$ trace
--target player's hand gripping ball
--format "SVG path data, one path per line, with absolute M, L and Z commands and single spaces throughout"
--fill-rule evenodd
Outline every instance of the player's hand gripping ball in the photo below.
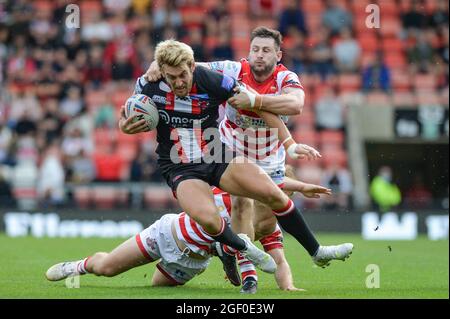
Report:
M 135 119 L 134 122 L 144 119 L 148 125 L 149 131 L 153 130 L 157 127 L 159 120 L 159 114 L 156 105 L 151 98 L 145 95 L 141 94 L 135 94 L 128 98 L 125 105 L 125 117 L 128 118 L 135 115 Z

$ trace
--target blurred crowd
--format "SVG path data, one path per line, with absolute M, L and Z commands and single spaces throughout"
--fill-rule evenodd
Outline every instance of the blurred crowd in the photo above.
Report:
M 15 198 L 37 198 L 41 203 L 60 205 L 68 201 L 66 185 L 98 182 L 139 181 L 162 183 L 161 175 L 155 170 L 154 138 L 123 137 L 117 131 L 118 108 L 132 91 L 134 80 L 144 72 L 152 60 L 155 44 L 164 39 L 177 38 L 192 45 L 197 61 L 236 60 L 245 57 L 249 42 L 249 31 L 259 24 L 279 29 L 284 37 L 282 63 L 299 74 L 309 100 L 302 119 L 291 124 L 291 129 L 302 129 L 303 136 L 314 135 L 311 144 L 321 149 L 320 134 L 337 137 L 338 149 L 330 148 L 333 160 L 320 163 L 320 167 L 309 167 L 307 176 L 335 190 L 335 197 L 323 202 L 324 207 L 348 209 L 351 205 L 352 179 L 347 167 L 345 141 L 345 104 L 341 99 L 342 94 L 353 91 L 376 92 L 390 96 L 420 93 L 411 79 L 422 76 L 424 83 L 435 97 L 448 96 L 448 3 L 444 0 L 379 1 L 382 17 L 389 17 L 392 24 L 381 22 L 381 28 L 367 29 L 365 7 L 369 1 L 342 0 L 306 1 L 258 0 L 120 0 L 54 1 L 0 0 L 0 204 L 14 204 Z M 80 28 L 72 28 L 66 22 L 73 12 L 65 10 L 71 2 L 80 6 Z

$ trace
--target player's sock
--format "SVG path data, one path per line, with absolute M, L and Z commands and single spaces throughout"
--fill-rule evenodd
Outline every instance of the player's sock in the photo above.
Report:
M 88 257 L 86 258 L 81 260 L 77 262 L 76 263 L 76 271 L 81 275 L 88 273 L 90 273 L 86 268 L 87 263 L 90 257 Z
M 223 251 L 229 255 L 235 256 L 238 251 L 235 249 L 226 245 L 223 245 Z
M 303 216 L 299 210 L 295 206 L 291 199 L 288 204 L 284 209 L 273 211 L 276 216 L 279 223 L 284 230 L 296 238 L 299 243 L 307 250 L 310 256 L 314 256 L 318 250 L 320 246 L 314 235 L 308 226 Z
M 246 249 L 246 242 L 234 233 L 224 220 L 222 218 L 222 227 L 221 231 L 217 234 L 207 234 L 211 237 L 216 241 L 235 249 L 240 251 Z
M 257 281 L 258 279 L 257 275 L 256 268 L 247 258 L 240 253 L 238 252 L 236 256 L 237 256 L 238 263 L 240 270 L 242 281 L 244 282 L 247 278 L 252 277 Z

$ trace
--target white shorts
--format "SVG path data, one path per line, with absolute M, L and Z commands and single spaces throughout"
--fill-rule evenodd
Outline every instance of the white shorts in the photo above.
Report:
M 136 241 L 141 251 L 145 257 L 151 261 L 161 260 L 156 266 L 169 280 L 178 285 L 183 285 L 197 275 L 203 272 L 209 264 L 210 258 L 203 260 L 199 260 L 188 257 L 179 249 L 172 234 L 171 226 L 174 219 L 179 217 L 175 214 L 167 214 L 147 228 L 143 230 L 140 234 L 136 235 Z

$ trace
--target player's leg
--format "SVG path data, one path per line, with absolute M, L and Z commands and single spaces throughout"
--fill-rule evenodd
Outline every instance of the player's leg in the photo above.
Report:
M 158 268 L 156 268 L 154 273 L 152 279 L 151 285 L 155 287 L 168 286 L 176 286 L 180 284 L 176 282 L 172 279 L 163 274 Z
M 109 253 L 103 252 L 97 252 L 92 256 L 81 260 L 59 263 L 49 268 L 46 274 L 47 279 L 51 281 L 56 281 L 64 279 L 70 276 L 79 275 L 90 273 L 100 276 L 112 277 L 135 267 L 151 262 L 152 260 L 149 256 L 145 256 L 139 247 L 135 237 L 132 237 L 120 245 Z
M 259 267 L 264 271 L 269 272 L 274 272 L 275 263 L 269 255 L 259 250 L 245 234 L 236 235 L 227 224 L 219 215 L 210 186 L 210 185 L 198 179 L 189 179 L 183 181 L 177 186 L 176 191 L 179 204 L 187 214 L 203 227 L 210 237 L 216 241 L 242 252 L 248 256 Z
M 253 199 L 236 196 L 233 196 L 232 201 L 232 212 L 231 219 L 232 229 L 237 233 L 244 233 L 248 235 L 250 239 L 254 240 L 254 227 L 252 221 L 254 218 L 254 201 Z
M 255 164 L 249 163 L 241 158 L 235 158 L 228 166 L 220 181 L 220 188 L 234 195 L 253 198 L 263 203 L 271 208 L 281 226 L 289 233 L 296 238 L 299 243 L 313 256 L 317 253 L 320 245 L 315 238 L 299 210 L 295 207 L 293 202 L 289 198 L 270 178 L 264 171 Z

